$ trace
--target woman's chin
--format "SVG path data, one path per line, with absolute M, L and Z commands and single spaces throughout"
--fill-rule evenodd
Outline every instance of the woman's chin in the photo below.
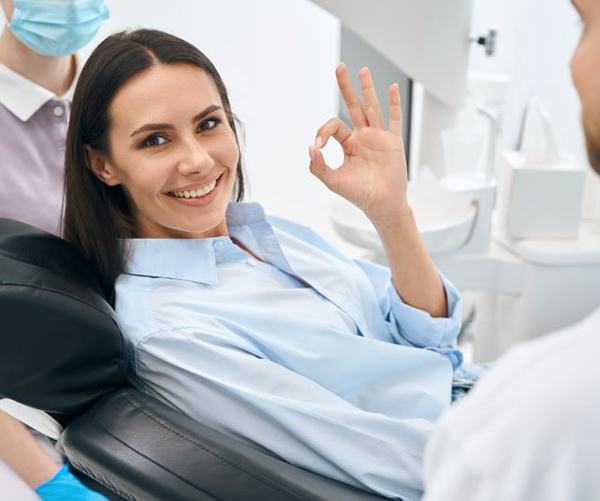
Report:
M 182 222 L 178 224 L 174 224 L 170 225 L 166 228 L 170 236 L 164 238 L 187 238 L 191 239 L 202 238 L 211 238 L 228 235 L 225 220 L 225 211 L 213 221 L 203 221 L 201 225 L 196 222 Z

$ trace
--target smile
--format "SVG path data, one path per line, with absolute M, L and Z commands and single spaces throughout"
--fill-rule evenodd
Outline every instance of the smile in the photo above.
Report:
M 219 189 L 223 175 L 221 175 L 209 183 L 194 189 L 182 190 L 175 190 L 165 193 L 171 198 L 182 204 L 197 206 L 206 205 L 214 199 Z
M 187 199 L 192 198 L 199 198 L 208 194 L 214 190 L 218 181 L 221 176 L 208 184 L 196 189 L 192 190 L 176 190 L 168 193 L 168 195 L 179 198 L 183 198 Z

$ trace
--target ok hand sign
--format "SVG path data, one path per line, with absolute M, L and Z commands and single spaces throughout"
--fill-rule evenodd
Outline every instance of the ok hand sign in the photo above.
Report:
M 399 86 L 395 84 L 391 85 L 388 91 L 389 113 L 389 128 L 386 128 L 370 72 L 367 67 L 362 69 L 358 73 L 362 94 L 362 103 L 353 87 L 346 66 L 341 63 L 336 70 L 337 82 L 349 112 L 354 129 L 350 129 L 340 118 L 333 118 L 328 121 L 318 130 L 315 145 L 308 148 L 311 159 L 310 170 L 317 177 L 331 190 L 357 206 L 373 221 L 381 217 L 390 211 L 396 211 L 406 207 L 407 175 L 406 161 L 402 137 L 402 119 Z M 344 162 L 340 167 L 334 170 L 325 163 L 321 150 L 331 136 L 339 142 L 344 152 Z

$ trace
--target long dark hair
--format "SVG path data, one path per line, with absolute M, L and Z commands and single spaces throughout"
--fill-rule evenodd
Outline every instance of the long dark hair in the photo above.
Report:
M 114 283 L 123 270 L 127 257 L 127 249 L 122 239 L 135 237 L 134 222 L 127 197 L 121 186 L 109 187 L 98 179 L 91 171 L 85 149 L 86 145 L 103 154 L 107 154 L 109 149 L 108 138 L 110 123 L 108 111 L 111 101 L 120 88 L 134 76 L 156 64 L 186 63 L 199 67 L 211 77 L 217 87 L 224 109 L 239 145 L 236 121 L 231 109 L 225 85 L 213 64 L 202 52 L 189 43 L 175 36 L 157 30 L 139 29 L 134 31 L 119 32 L 108 37 L 94 50 L 83 68 L 76 87 L 72 104 L 65 153 L 65 199 L 62 232 L 64 238 L 79 249 L 95 266 L 109 301 L 114 303 Z M 244 194 L 244 177 L 240 153 L 233 196 L 236 201 L 242 201 Z

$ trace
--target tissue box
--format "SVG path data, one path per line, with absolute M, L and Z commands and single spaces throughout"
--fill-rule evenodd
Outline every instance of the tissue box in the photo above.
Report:
M 557 163 L 528 165 L 519 151 L 506 151 L 502 156 L 502 177 L 499 193 L 499 218 L 507 237 L 512 239 L 523 238 L 577 238 L 579 228 L 585 179 L 585 170 L 575 167 L 572 160 L 566 158 Z

